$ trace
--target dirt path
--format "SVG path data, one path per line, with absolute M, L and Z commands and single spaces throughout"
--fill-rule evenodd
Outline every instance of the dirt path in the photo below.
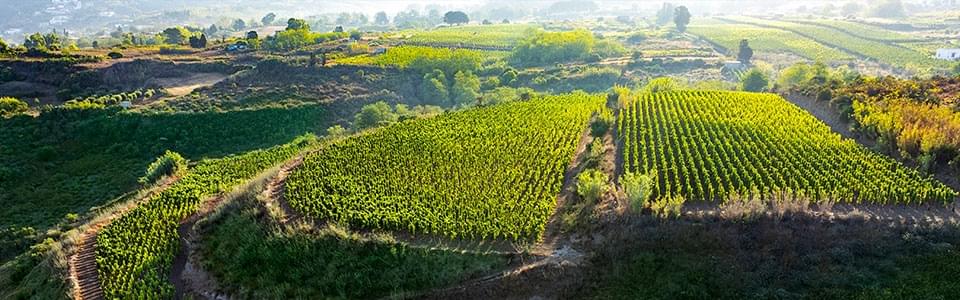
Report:
M 287 178 L 291 172 L 302 164 L 305 154 L 301 154 L 283 165 L 277 174 L 271 179 L 263 193 L 268 201 L 264 202 L 268 210 L 274 210 L 279 206 L 280 218 L 276 221 L 285 226 L 302 218 L 284 199 L 285 186 Z
M 167 94 L 173 97 L 177 97 L 187 95 L 199 88 L 211 86 L 229 77 L 227 74 L 215 73 L 197 73 L 187 77 L 173 78 L 159 78 L 155 80 L 157 84 L 163 87 Z
M 214 277 L 200 266 L 196 251 L 200 236 L 194 227 L 196 223 L 218 208 L 224 201 L 226 194 L 220 195 L 206 199 L 200 209 L 182 221 L 177 230 L 180 237 L 180 248 L 174 259 L 170 279 L 175 288 L 175 294 L 174 299 L 191 299 L 195 297 L 201 297 L 205 299 L 229 299 L 226 294 L 218 291 Z
M 168 178 L 160 185 L 153 188 L 145 195 L 138 198 L 135 203 L 121 207 L 106 217 L 100 218 L 92 223 L 88 224 L 86 229 L 80 236 L 77 243 L 74 247 L 75 250 L 68 260 L 69 278 L 73 285 L 73 298 L 85 300 L 92 299 L 104 299 L 103 292 L 99 280 L 98 267 L 96 261 L 96 244 L 97 236 L 100 230 L 114 220 L 135 208 L 155 194 L 165 189 L 177 181 L 180 178 Z

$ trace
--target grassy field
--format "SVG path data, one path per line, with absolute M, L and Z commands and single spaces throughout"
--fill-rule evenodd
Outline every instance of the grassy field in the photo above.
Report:
M 440 46 L 445 45 L 453 45 L 487 47 L 512 47 L 516 45 L 518 41 L 530 35 L 530 31 L 541 27 L 536 25 L 518 24 L 498 24 L 496 25 L 482 25 L 460 26 L 447 27 L 430 30 L 421 30 L 400 32 L 404 35 L 410 35 L 404 41 L 415 44 Z

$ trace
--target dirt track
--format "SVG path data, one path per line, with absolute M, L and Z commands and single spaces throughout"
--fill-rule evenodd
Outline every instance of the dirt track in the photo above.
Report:
M 103 292 L 101 288 L 96 260 L 96 242 L 99 231 L 115 219 L 125 214 L 139 205 L 139 203 L 148 199 L 153 195 L 165 189 L 180 179 L 178 178 L 167 178 L 162 184 L 154 188 L 148 193 L 139 199 L 134 204 L 125 206 L 114 212 L 108 217 L 97 220 L 93 223 L 87 225 L 87 229 L 82 233 L 77 243 L 74 247 L 75 250 L 73 254 L 69 256 L 69 276 L 70 280 L 73 284 L 73 295 L 74 299 L 104 299 Z

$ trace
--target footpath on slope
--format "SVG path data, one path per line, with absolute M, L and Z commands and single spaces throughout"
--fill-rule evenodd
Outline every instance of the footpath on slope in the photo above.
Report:
M 137 198 L 134 203 L 127 204 L 110 213 L 107 217 L 101 217 L 86 225 L 86 229 L 80 236 L 73 252 L 68 258 L 69 278 L 73 286 L 73 298 L 81 300 L 98 299 L 105 299 L 101 287 L 96 259 L 96 242 L 99 231 L 117 218 L 137 207 L 144 201 L 175 183 L 180 178 L 167 177 L 160 185 L 150 189 L 146 194 Z
M 558 204 L 548 223 L 541 242 L 533 252 L 540 253 L 543 257 L 499 273 L 462 283 L 456 286 L 437 290 L 418 296 L 423 299 L 539 299 L 568 298 L 582 285 L 589 267 L 589 259 L 595 247 L 603 242 L 606 229 L 617 229 L 612 227 L 598 228 L 591 224 L 579 224 L 572 230 L 564 227 L 563 214 L 576 210 L 573 206 L 585 204 L 577 203 L 580 197 L 576 193 L 577 176 L 590 165 L 588 154 L 588 146 L 593 140 L 589 126 L 582 135 L 580 141 L 564 175 L 562 190 L 558 196 Z M 614 190 L 602 197 L 598 203 L 585 205 L 582 209 L 598 218 L 578 216 L 586 222 L 610 223 L 626 207 L 619 202 L 619 191 Z M 597 137 L 603 142 L 604 152 L 597 163 L 597 168 L 609 176 L 612 183 L 621 171 L 617 166 L 618 154 L 615 126 L 611 127 L 602 137 Z M 613 109 L 615 119 L 618 113 L 616 99 L 610 98 L 607 104 L 608 108 Z

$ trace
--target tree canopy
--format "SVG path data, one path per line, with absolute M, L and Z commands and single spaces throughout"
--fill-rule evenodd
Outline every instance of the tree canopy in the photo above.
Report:
M 272 24 L 275 20 L 277 16 L 276 14 L 271 12 L 266 15 L 261 19 L 261 23 L 265 26 L 268 26 Z
M 288 18 L 287 26 L 286 30 L 310 30 L 310 26 L 309 25 L 305 20 L 301 19 L 294 18 L 290 18 L 289 20 Z
M 386 12 L 381 11 L 375 14 L 374 23 L 377 25 L 384 26 L 389 24 L 389 19 L 386 13 Z
M 469 23 L 469 18 L 464 12 L 460 11 L 449 11 L 443 15 L 443 22 L 449 24 L 464 24 Z
M 741 89 L 745 91 L 757 92 L 761 92 L 766 90 L 769 85 L 769 80 L 767 76 L 762 72 L 755 68 L 750 70 L 744 74 L 741 80 Z
M 737 60 L 745 64 L 749 64 L 751 60 L 754 53 L 752 48 L 750 47 L 747 39 L 742 39 L 739 44 L 739 49 L 737 55 Z
M 691 15 L 687 7 L 683 6 L 679 6 L 675 8 L 674 17 L 674 22 L 678 31 L 685 32 L 688 24 L 690 23 Z

